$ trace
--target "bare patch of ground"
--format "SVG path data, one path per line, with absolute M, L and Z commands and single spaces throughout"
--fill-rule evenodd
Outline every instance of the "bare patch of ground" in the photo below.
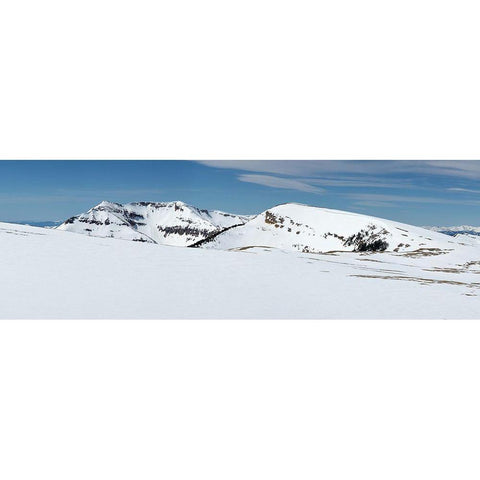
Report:
M 423 269 L 423 271 L 433 272 L 446 273 L 451 273 L 455 274 L 464 273 L 467 271 L 464 269 L 459 269 L 452 267 L 443 267 L 445 268 L 439 267 L 433 267 L 435 268 L 427 269 Z
M 449 280 L 432 279 L 416 277 L 398 276 L 367 275 L 357 274 L 352 274 L 351 277 L 370 278 L 384 279 L 388 280 L 392 280 L 413 281 L 424 285 L 441 284 L 455 285 L 459 286 L 463 286 L 476 289 L 480 288 L 480 283 L 468 283 Z
M 446 254 L 450 251 L 452 251 L 450 249 L 444 250 L 437 248 L 422 248 L 409 252 L 404 252 L 396 255 L 398 256 L 402 256 L 412 258 L 417 258 L 424 257 L 441 255 Z
M 272 249 L 274 247 L 259 245 L 255 245 L 251 246 L 247 246 L 235 248 L 234 248 L 230 250 L 237 251 L 243 251 L 248 250 L 254 248 Z
M 45 233 L 31 232 L 22 231 L 13 229 L 8 229 L 0 228 L 0 230 L 4 232 L 5 233 L 19 235 L 23 236 L 36 235 L 46 235 Z

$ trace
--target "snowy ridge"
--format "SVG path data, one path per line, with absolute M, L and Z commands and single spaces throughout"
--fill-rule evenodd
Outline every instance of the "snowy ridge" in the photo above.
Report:
M 95 236 L 169 245 L 188 246 L 228 227 L 245 223 L 251 217 L 247 216 L 236 215 L 214 210 L 202 210 L 179 201 L 162 203 L 154 202 L 142 202 L 121 204 L 104 201 L 87 212 L 70 218 L 56 229 Z
M 440 233 L 433 232 L 422 228 L 365 215 L 298 204 L 291 203 L 279 205 L 263 212 L 243 225 L 227 230 L 199 243 L 200 247 L 222 249 L 245 249 L 260 246 L 311 253 L 338 251 L 391 251 L 398 252 L 432 248 L 443 249 L 453 248 L 455 240 Z

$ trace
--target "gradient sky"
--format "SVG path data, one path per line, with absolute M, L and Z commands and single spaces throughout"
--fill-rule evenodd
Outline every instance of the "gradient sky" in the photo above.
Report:
M 85 211 L 104 200 L 122 203 L 138 201 L 167 201 L 180 200 L 202 208 L 223 210 L 234 213 L 255 214 L 280 203 L 295 202 L 373 215 L 416 225 L 480 225 L 480 161 L 248 161 L 0 161 L 0 222 L 62 221 L 71 216 Z

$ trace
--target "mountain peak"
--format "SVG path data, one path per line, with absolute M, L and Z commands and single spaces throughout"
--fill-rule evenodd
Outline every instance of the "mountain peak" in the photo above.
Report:
M 121 204 L 104 200 L 94 207 L 93 208 L 93 209 L 100 208 L 117 208 L 122 206 Z

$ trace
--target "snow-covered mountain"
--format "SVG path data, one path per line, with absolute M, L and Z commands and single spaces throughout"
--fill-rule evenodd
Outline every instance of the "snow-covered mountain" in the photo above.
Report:
M 398 252 L 422 249 L 449 249 L 456 243 L 451 237 L 421 228 L 365 215 L 298 204 L 290 203 L 280 205 L 265 211 L 242 225 L 211 236 L 195 245 L 199 247 L 221 249 L 246 249 L 259 246 L 313 253 L 336 251 L 391 251 Z
M 480 227 L 478 227 L 467 225 L 462 225 L 460 226 L 434 226 L 424 227 L 430 230 L 442 233 L 453 236 L 461 234 L 474 235 L 480 236 Z
M 93 236 L 179 246 L 188 246 L 226 228 L 245 223 L 252 217 L 232 214 L 214 210 L 202 210 L 179 201 L 163 203 L 145 202 L 122 204 L 108 202 L 104 201 L 87 212 L 70 218 L 56 229 Z
M 123 204 L 103 202 L 84 213 L 68 219 L 56 229 L 94 236 L 178 246 L 189 246 L 220 250 L 247 249 L 257 246 L 311 253 L 338 251 L 390 251 L 397 252 L 432 249 L 450 249 L 460 242 L 473 243 L 473 238 L 463 235 L 460 239 L 431 230 L 365 215 L 293 203 L 282 204 L 269 209 L 256 216 L 241 216 L 213 210 L 202 210 L 181 202 L 158 203 L 144 202 Z

